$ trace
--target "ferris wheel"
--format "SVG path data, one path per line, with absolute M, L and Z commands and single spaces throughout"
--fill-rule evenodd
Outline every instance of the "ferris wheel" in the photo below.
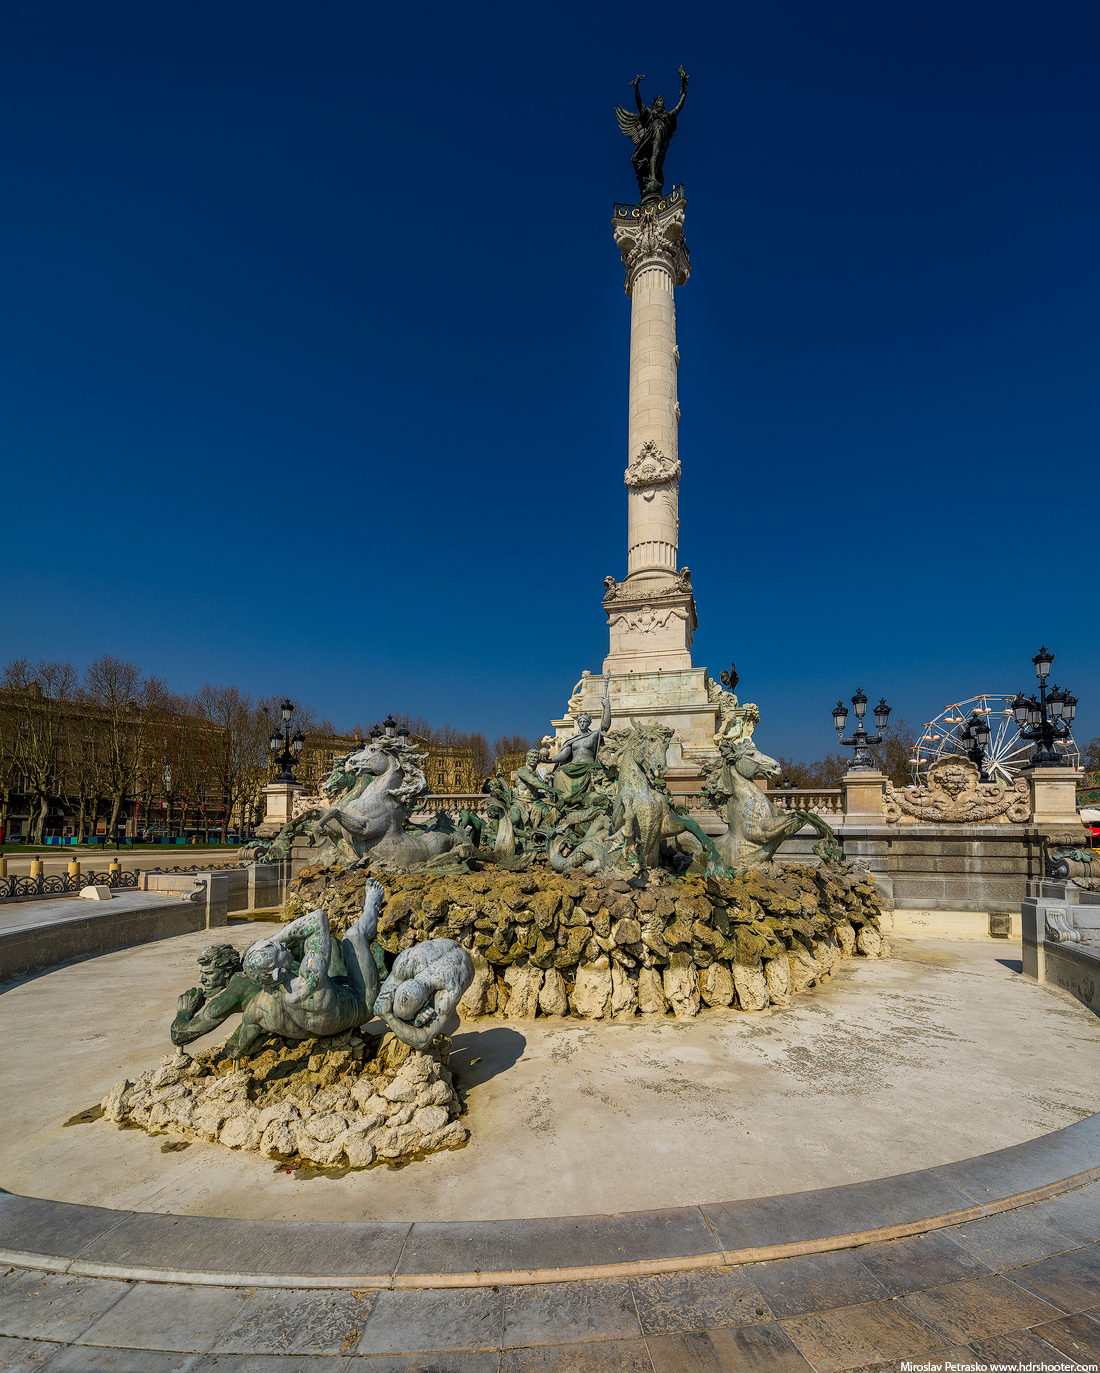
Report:
M 1027 764 L 1036 745 L 1022 737 L 1012 709 L 1014 694 L 981 694 L 950 704 L 930 722 L 925 723 L 911 750 L 910 768 L 914 784 L 922 781 L 929 765 L 946 755 L 967 754 L 970 743 L 961 737 L 975 714 L 984 719 L 989 729 L 989 740 L 985 748 L 984 769 L 991 782 L 1010 783 Z M 1079 762 L 1079 751 L 1072 735 L 1057 744 L 1068 766 L 1076 767 Z

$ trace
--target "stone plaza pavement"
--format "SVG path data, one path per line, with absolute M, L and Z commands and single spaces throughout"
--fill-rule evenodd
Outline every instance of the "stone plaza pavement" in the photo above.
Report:
M 849 1369 L 901 1370 L 907 1360 L 926 1368 L 1023 1364 L 1057 1369 L 1098 1366 L 1100 1352 L 1100 1183 L 1094 1182 L 1038 1202 L 920 1234 L 767 1262 L 559 1282 L 377 1289 L 180 1284 L 77 1275 L 10 1267 L 0 1278 L 0 1368 L 73 1373 L 111 1368 L 116 1373 L 229 1373 L 575 1373 L 829 1373 Z M 63 1208 L 75 1214 L 21 1215 L 22 1236 L 56 1243 L 62 1228 L 80 1245 L 83 1208 Z M 1013 1174 L 1017 1183 L 1034 1164 L 1019 1156 L 979 1160 L 966 1179 L 976 1192 Z M 1076 1146 L 1100 1159 L 1100 1123 L 1094 1120 Z M 815 1229 L 828 1228 L 829 1198 L 818 1193 Z M 785 1226 L 783 1198 L 772 1207 L 768 1219 L 779 1234 Z M 0 1204 L 0 1230 L 9 1243 L 11 1211 Z
M 469 1104 L 470 1145 L 413 1165 L 337 1175 L 273 1167 L 270 1161 L 195 1142 L 179 1152 L 171 1141 L 84 1117 L 113 1081 L 157 1060 L 177 992 L 190 983 L 205 931 L 56 968 L 0 987 L 5 1109 L 0 1114 L 0 1339 L 0 1370 L 358 1370 L 362 1373 L 472 1373 L 526 1370 L 821 1370 L 1018 1362 L 1071 1366 L 1100 1363 L 1100 1044 L 1100 1020 L 1066 994 L 1019 977 L 1019 948 L 1002 941 L 897 940 L 897 958 L 854 961 L 785 1012 L 704 1014 L 695 1021 L 604 1025 L 569 1021 L 472 1021 L 456 1036 L 455 1067 Z M 241 947 L 265 927 L 240 923 L 225 934 Z M 104 1015 L 115 1004 L 131 1007 L 122 1020 Z

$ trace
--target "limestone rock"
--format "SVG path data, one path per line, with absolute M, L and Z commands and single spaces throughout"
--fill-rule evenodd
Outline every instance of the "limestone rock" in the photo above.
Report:
M 803 947 L 796 942 L 788 957 L 789 969 L 789 984 L 791 993 L 798 993 L 812 986 L 818 975 L 819 969 L 815 960 Z
M 710 1006 L 728 1007 L 732 1003 L 734 995 L 734 983 L 729 967 L 722 962 L 715 962 L 705 969 L 700 980 L 700 989 L 703 1000 Z
M 297 1144 L 285 1121 L 278 1120 L 273 1122 L 264 1130 L 259 1145 L 260 1152 L 268 1157 L 291 1158 L 297 1151 Z
M 784 953 L 777 957 L 767 961 L 764 966 L 765 981 L 770 1002 L 777 1007 L 784 1008 L 790 1006 L 790 973 L 788 959 Z
M 364 1075 L 355 1085 L 352 1092 L 353 1097 L 360 1109 L 367 1113 L 375 1111 L 385 1113 L 389 1106 L 389 1102 L 376 1091 L 376 1080 Z
M 564 979 L 556 968 L 546 969 L 542 987 L 539 993 L 539 1006 L 544 1015 L 563 1016 L 568 1014 L 569 1004 Z
M 529 908 L 534 917 L 535 922 L 540 929 L 545 930 L 552 927 L 556 915 L 561 905 L 561 894 L 553 891 L 538 892 L 529 902 Z
M 334 1110 L 341 1110 L 349 1106 L 352 1099 L 352 1093 L 345 1084 L 341 1083 L 326 1087 L 319 1091 L 313 1099 L 311 1105 L 314 1111 L 322 1114 Z
M 769 995 L 764 967 L 748 967 L 736 962 L 732 969 L 733 979 L 739 1005 L 743 1011 L 755 1011 L 765 1009 L 769 1002 Z
M 415 1106 L 420 1107 L 449 1105 L 454 1096 L 452 1088 L 446 1083 L 442 1081 L 436 1081 L 421 1089 L 415 1099 Z
M 335 1142 L 341 1145 L 351 1167 L 360 1168 L 369 1166 L 375 1159 L 375 1147 L 367 1138 L 365 1132 L 357 1129 L 348 1131 Z
M 457 1121 L 453 1121 L 433 1134 L 424 1138 L 422 1146 L 425 1150 L 449 1149 L 461 1147 L 469 1137 L 470 1132 Z
M 260 1111 L 257 1123 L 264 1132 L 273 1122 L 286 1122 L 290 1120 L 299 1118 L 299 1110 L 292 1101 L 282 1101 Z
M 661 974 L 657 969 L 642 967 L 639 972 L 638 987 L 639 1010 L 644 1014 L 667 1014 L 668 1004 L 664 992 Z
M 690 954 L 683 952 L 673 952 L 670 958 L 670 964 L 663 974 L 664 994 L 677 1018 L 692 1018 L 698 1014 L 700 1003 L 697 972 Z
M 430 1105 L 419 1108 L 411 1120 L 424 1135 L 431 1134 L 447 1125 L 450 1119 L 449 1112 L 440 1105 Z
M 216 1139 L 221 1128 L 228 1116 L 228 1112 L 224 1106 L 209 1103 L 205 1103 L 194 1112 L 194 1128 L 202 1137 L 212 1142 Z M 150 1114 L 150 1124 L 155 1124 L 154 1115 Z
M 856 932 L 850 923 L 846 920 L 840 920 L 834 928 L 837 940 L 841 947 L 844 957 L 850 957 L 855 953 L 856 937 Z
M 843 956 L 842 947 L 834 936 L 830 933 L 812 942 L 813 954 L 824 974 L 831 974 L 836 967 L 842 962 Z
M 256 1118 L 259 1114 L 255 1112 L 249 1116 L 244 1114 L 233 1117 L 226 1121 L 218 1136 L 218 1142 L 233 1149 L 256 1149 L 259 1145 L 264 1131 L 259 1128 Z
M 119 1123 L 125 1119 L 127 1104 L 127 1098 L 132 1095 L 134 1084 L 127 1079 L 115 1085 L 100 1104 L 106 1118 Z
M 521 967 L 514 964 L 506 969 L 504 976 L 510 991 L 508 1010 L 509 1018 L 534 1018 L 537 1012 L 539 995 L 543 982 L 543 970 L 529 963 Z
M 637 980 L 625 969 L 615 962 L 611 967 L 612 979 L 611 1011 L 613 1016 L 633 1017 L 638 1007 L 638 995 Z
M 298 1138 L 298 1152 L 303 1158 L 323 1166 L 335 1163 L 344 1152 L 343 1144 L 338 1140 L 327 1142 L 319 1141 L 307 1134 L 303 1133 Z
M 625 918 L 617 921 L 611 930 L 611 938 L 616 945 L 625 946 L 639 942 L 641 938 L 641 927 L 637 919 Z
M 879 931 L 869 924 L 864 924 L 860 929 L 856 939 L 856 946 L 860 954 L 870 957 L 882 956 L 882 939 Z
M 330 1142 L 339 1134 L 343 1133 L 348 1127 L 349 1122 L 344 1115 L 336 1113 L 321 1115 L 316 1115 L 309 1121 L 308 1132 L 312 1138 L 321 1142 Z
M 610 961 L 604 954 L 595 961 L 578 965 L 577 976 L 570 1002 L 575 1014 L 587 1018 L 599 1019 L 609 1015 L 613 988 Z

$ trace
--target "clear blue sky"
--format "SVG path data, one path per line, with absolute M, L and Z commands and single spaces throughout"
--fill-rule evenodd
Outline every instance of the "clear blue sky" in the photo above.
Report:
M 1100 645 L 1095 606 L 1100 198 L 1100 8 L 1090 3 L 772 3 L 492 6 L 9 0 L 0 17 L 0 123 L 5 209 L 0 221 L 0 407 L 4 508 L 1 656 L 132 657 L 182 691 L 211 680 L 303 698 L 341 723 L 402 709 L 487 732 L 544 733 L 584 667 L 598 671 L 606 648 L 602 577 L 625 575 L 625 449 L 629 308 L 609 224 L 612 202 L 637 197 L 626 141 L 611 111 L 641 71 L 647 96 L 674 96 L 681 61 L 693 79 L 665 176 L 686 184 L 693 277 L 679 293 L 682 560 L 692 567 L 700 618 L 694 660 L 716 672 L 736 658 L 743 698 L 760 703 L 766 751 L 812 758 L 835 746 L 829 707 L 860 685 L 911 719 L 928 719 L 952 698 L 1028 685 L 1041 641 L 1057 652 L 1053 677 L 1080 696 L 1079 736 L 1100 733 Z

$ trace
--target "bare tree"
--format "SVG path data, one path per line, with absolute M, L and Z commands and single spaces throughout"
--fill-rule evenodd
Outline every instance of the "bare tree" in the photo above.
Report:
M 119 818 L 127 798 L 133 794 L 146 749 L 148 729 L 154 718 L 156 708 L 168 695 L 166 687 L 155 677 L 142 678 L 140 665 L 104 653 L 85 669 L 84 680 L 87 695 L 99 715 L 102 731 L 102 763 L 104 771 L 105 795 L 110 804 L 107 832 L 109 840 L 116 837 Z
M 782 781 L 789 781 L 796 788 L 815 789 L 813 788 L 834 789 L 841 785 L 841 779 L 850 765 L 850 760 L 837 753 L 829 753 L 824 759 L 808 763 L 781 756 L 777 758 L 781 771 Z M 776 782 L 769 784 L 775 786 Z
M 886 728 L 882 730 L 883 742 L 871 748 L 880 771 L 884 772 L 896 786 L 909 785 L 912 781 L 911 763 L 913 746 L 918 742 L 919 730 L 905 718 L 898 718 L 889 722 Z
M 16 715 L 14 735 L 16 757 L 30 803 L 30 838 L 33 843 L 41 843 L 52 799 L 59 796 L 63 790 L 67 717 L 77 686 L 77 671 L 70 662 L 40 660 L 36 663 L 24 658 L 9 663 L 3 672 L 2 685 L 10 694 Z
M 15 797 L 21 793 L 18 736 L 19 713 L 12 698 L 6 693 L 0 696 L 0 836 L 7 838 L 10 818 L 15 804 Z
M 268 779 L 270 751 L 268 741 L 270 726 L 267 714 L 251 695 L 234 686 L 221 688 L 207 683 L 195 698 L 196 707 L 203 721 L 210 727 L 208 735 L 214 766 L 210 781 L 221 790 L 220 841 L 225 844 L 233 815 L 239 811 L 243 826 L 257 804 L 262 788 Z
M 83 845 L 90 831 L 94 833 L 106 786 L 103 760 L 105 756 L 105 728 L 84 687 L 78 687 L 73 710 L 68 716 L 65 737 L 66 772 L 69 803 L 76 812 L 76 842 Z
M 536 745 L 525 736 L 519 734 L 501 735 L 493 744 L 493 766 L 506 777 L 523 763 L 527 751 Z

